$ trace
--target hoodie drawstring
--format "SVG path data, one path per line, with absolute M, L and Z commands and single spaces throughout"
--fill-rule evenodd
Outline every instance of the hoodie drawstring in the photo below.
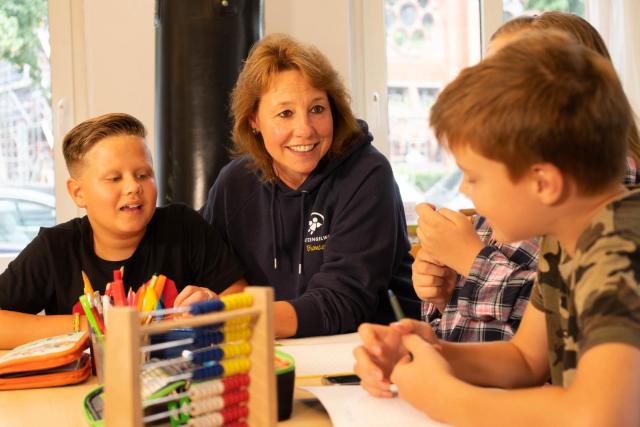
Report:
M 275 184 L 272 184 L 271 190 L 270 212 L 272 235 L 273 265 L 274 270 L 278 270 L 278 262 L 277 241 L 275 217 L 275 205 L 276 191 Z M 301 191 L 300 218 L 300 234 L 301 242 L 299 254 L 298 271 L 299 278 L 301 277 L 303 270 L 304 244 L 305 226 L 304 220 L 305 212 L 305 198 L 308 192 L 304 190 Z
M 300 221 L 300 229 L 301 243 L 299 257 L 298 273 L 300 277 L 302 274 L 303 263 L 304 249 L 305 244 L 304 240 L 305 222 L 304 214 L 305 204 L 305 197 L 307 193 L 307 190 L 302 190 L 301 193 Z
M 275 190 L 276 192 L 275 184 L 272 183 L 271 190 L 270 216 L 271 220 L 272 232 L 272 238 L 273 260 L 273 265 L 274 271 L 278 269 L 277 247 L 276 238 L 277 238 L 276 234 L 275 215 L 275 211 L 274 207 L 275 203 Z

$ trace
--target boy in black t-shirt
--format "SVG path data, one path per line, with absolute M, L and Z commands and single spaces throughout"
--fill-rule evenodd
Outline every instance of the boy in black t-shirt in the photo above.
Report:
M 175 301 L 175 306 L 186 305 L 224 293 L 239 291 L 246 285 L 241 269 L 219 234 L 194 211 L 183 205 L 173 205 L 156 209 L 157 191 L 151 157 L 145 142 L 146 131 L 142 123 L 128 114 L 108 114 L 85 121 L 74 128 L 64 137 L 63 150 L 70 177 L 67 182 L 68 192 L 78 207 L 86 209 L 87 215 L 50 228 L 42 228 L 39 234 L 8 267 L 0 278 L 0 348 L 9 348 L 35 339 L 70 332 L 73 327 L 72 307 L 83 292 L 82 271 L 86 272 L 95 289 L 103 293 L 112 276 L 112 271 L 124 266 L 126 284 L 136 288 L 156 273 L 165 275 L 174 281 L 180 293 Z M 43 309 L 48 316 L 34 316 Z

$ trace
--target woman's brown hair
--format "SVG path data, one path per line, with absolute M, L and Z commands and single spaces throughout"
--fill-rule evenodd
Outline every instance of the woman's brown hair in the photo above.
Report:
M 261 180 L 273 183 L 278 178 L 273 167 L 272 159 L 265 147 L 260 134 L 254 134 L 250 124 L 250 119 L 257 111 L 261 97 L 269 87 L 272 79 L 278 73 L 289 70 L 299 70 L 313 87 L 326 92 L 329 99 L 333 121 L 333 141 L 327 156 L 331 158 L 343 152 L 347 147 L 362 131 L 350 107 L 350 97 L 340 77 L 327 58 L 314 46 L 302 44 L 291 37 L 283 34 L 272 34 L 264 38 L 253 46 L 246 61 L 231 95 L 231 112 L 234 122 L 232 136 L 234 143 L 233 153 L 238 156 L 245 155 L 251 158 L 255 167 L 262 172 Z

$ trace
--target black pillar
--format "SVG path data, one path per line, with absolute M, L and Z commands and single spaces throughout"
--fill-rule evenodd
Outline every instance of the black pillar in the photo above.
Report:
M 262 0 L 156 0 L 156 138 L 155 161 L 159 194 L 158 203 L 164 205 L 174 202 L 182 202 L 197 209 L 203 205 L 209 188 L 213 183 L 219 171 L 228 161 L 228 149 L 231 143 L 230 135 L 232 126 L 228 107 L 229 95 L 236 81 L 238 74 L 251 46 L 260 38 L 262 26 Z

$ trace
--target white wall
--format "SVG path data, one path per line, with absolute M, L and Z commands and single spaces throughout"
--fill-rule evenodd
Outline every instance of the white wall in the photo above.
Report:
M 348 87 L 352 87 L 354 78 L 350 58 L 352 54 L 351 49 L 351 21 L 350 10 L 351 0 L 326 0 L 322 1 L 310 0 L 265 0 L 265 34 L 281 32 L 288 33 L 303 42 L 313 44 L 329 57 L 332 64 L 343 77 Z
M 154 20 L 155 4 L 154 0 L 114 0 L 104 1 L 86 0 L 85 4 L 85 29 L 87 104 L 87 116 L 90 117 L 110 112 L 126 112 L 139 118 L 148 129 L 148 142 L 153 153 L 154 136 L 155 34 Z

